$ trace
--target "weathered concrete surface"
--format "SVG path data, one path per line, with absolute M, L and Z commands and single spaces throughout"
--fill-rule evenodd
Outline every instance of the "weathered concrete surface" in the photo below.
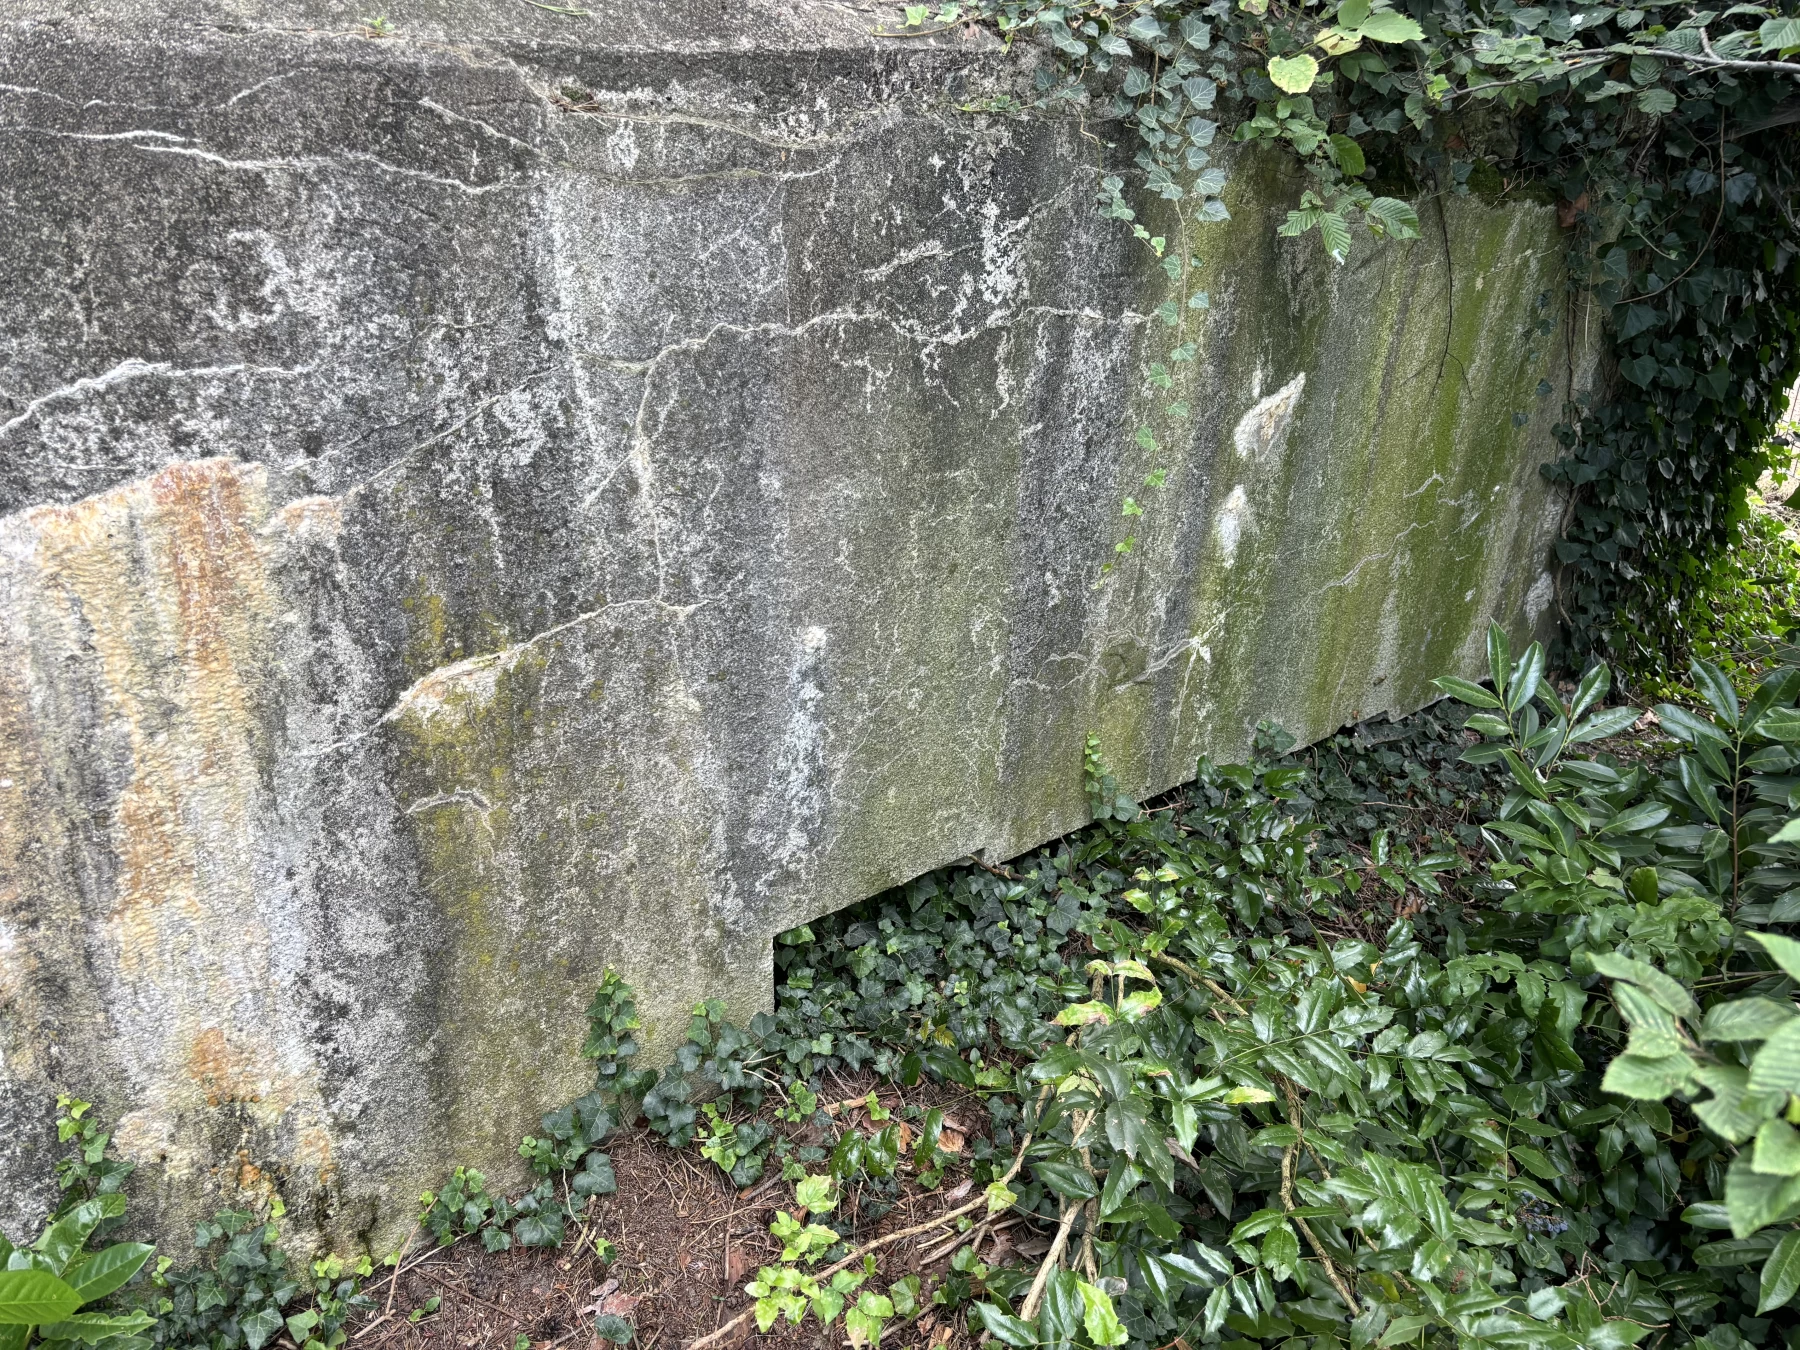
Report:
M 1081 822 L 1080 741 L 1095 728 L 1128 786 L 1146 793 L 1190 778 L 1197 754 L 1234 755 L 1263 715 L 1305 736 L 1426 699 L 1433 674 L 1473 669 L 1489 615 L 1520 631 L 1543 619 L 1555 507 L 1537 477 L 1567 360 L 1559 336 L 1527 342 L 1539 297 L 1561 295 L 1550 212 L 1453 202 L 1414 244 L 1359 247 L 1343 269 L 1271 229 L 1298 189 L 1272 166 L 1239 166 L 1232 223 L 1195 232 L 1213 302 L 1184 378 L 1194 421 L 1160 458 L 1135 446 L 1164 275 L 1092 209 L 1093 159 L 1074 126 L 962 113 L 1021 72 L 984 37 L 884 42 L 852 5 L 629 3 L 584 20 L 509 0 L 416 0 L 387 8 L 396 36 L 361 37 L 349 4 L 13 0 L 0 33 L 0 779 L 0 1225 L 18 1237 L 48 1195 L 47 1104 L 59 1087 L 99 1101 L 164 1233 L 218 1203 L 284 1197 L 295 1242 L 392 1242 L 415 1194 L 460 1160 L 509 1177 L 518 1135 L 584 1084 L 581 1009 L 607 964 L 635 983 L 665 1052 L 695 998 L 723 994 L 741 1015 L 769 999 L 771 934 L 962 854 L 1010 855 Z M 1105 585 L 1094 582 L 1128 523 L 1141 543 Z

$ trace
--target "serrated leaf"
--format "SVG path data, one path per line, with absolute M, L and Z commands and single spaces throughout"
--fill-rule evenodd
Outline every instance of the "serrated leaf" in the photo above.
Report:
M 1351 242 L 1348 223 L 1341 214 L 1329 211 L 1320 213 L 1318 224 L 1322 241 L 1329 255 L 1336 262 L 1343 262 L 1347 256 Z
M 1751 1061 L 1748 1083 L 1749 1090 L 1792 1093 L 1800 1092 L 1800 1021 L 1790 1021 L 1766 1040 Z
M 1344 174 L 1352 178 L 1360 177 L 1366 170 L 1366 160 L 1361 147 L 1353 138 L 1334 132 L 1328 139 L 1333 159 Z
M 1602 1083 L 1603 1091 L 1639 1100 L 1659 1101 L 1680 1090 L 1691 1081 L 1697 1064 L 1684 1053 L 1654 1058 L 1641 1057 L 1627 1053 L 1615 1057 L 1606 1070 Z
M 1796 1011 L 1792 1004 L 1784 1004 L 1768 998 L 1754 997 L 1718 1004 L 1708 1010 L 1702 1025 L 1702 1037 L 1707 1040 L 1728 1041 L 1755 1041 L 1766 1040 L 1795 1018 Z
M 1757 1131 L 1752 1162 L 1752 1169 L 1760 1174 L 1787 1177 L 1800 1175 L 1800 1136 L 1791 1125 L 1780 1119 L 1772 1119 L 1764 1122 Z
M 1758 29 L 1759 42 L 1764 52 L 1780 52 L 1800 46 L 1800 18 L 1789 17 L 1767 19 Z
M 1752 933 L 1748 935 L 1763 946 L 1779 967 L 1791 978 L 1800 981 L 1800 942 L 1782 935 L 1765 933 Z
M 1662 1009 L 1678 1018 L 1693 1019 L 1700 1017 L 1699 1009 L 1687 991 L 1679 982 L 1644 962 L 1612 953 L 1600 953 L 1592 958 L 1594 968 L 1601 974 L 1610 978 L 1626 981 L 1641 988 Z
M 1084 1306 L 1083 1324 L 1089 1338 L 1098 1347 L 1109 1347 L 1124 1344 L 1129 1337 L 1118 1318 L 1109 1295 L 1097 1286 L 1081 1282 L 1080 1291 Z
M 1424 40 L 1424 33 L 1419 24 L 1411 18 L 1390 10 L 1371 14 L 1356 30 L 1359 36 L 1367 40 L 1386 43 L 1394 43 Z

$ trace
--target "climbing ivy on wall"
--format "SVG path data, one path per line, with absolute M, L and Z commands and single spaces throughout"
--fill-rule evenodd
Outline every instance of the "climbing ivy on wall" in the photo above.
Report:
M 1571 659 L 1598 651 L 1640 669 L 1668 668 L 1686 649 L 1685 613 L 1744 516 L 1744 491 L 1766 464 L 1764 447 L 1800 365 L 1800 171 L 1800 7 L 1793 0 L 1710 9 L 1682 3 L 1527 4 L 1498 0 L 979 0 L 940 8 L 939 22 L 974 12 L 1009 39 L 1039 39 L 1054 55 L 1037 71 L 1037 106 L 1095 111 L 1128 125 L 1135 143 L 1135 174 L 1103 177 L 1101 204 L 1157 253 L 1175 285 L 1168 323 L 1206 304 L 1187 284 L 1194 260 L 1141 223 L 1145 198 L 1165 198 L 1184 226 L 1226 218 L 1218 141 L 1281 145 L 1303 165 L 1307 184 L 1279 232 L 1317 236 L 1334 261 L 1347 258 L 1355 228 L 1403 238 L 1419 234 L 1419 208 L 1451 194 L 1555 202 L 1568 233 L 1571 294 L 1587 296 L 1604 322 L 1611 352 L 1598 389 L 1581 389 L 1569 371 L 1562 456 L 1544 472 L 1572 494 L 1559 554 L 1559 607 Z

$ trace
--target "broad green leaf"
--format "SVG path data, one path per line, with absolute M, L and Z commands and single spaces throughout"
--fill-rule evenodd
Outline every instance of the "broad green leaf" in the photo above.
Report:
M 1334 261 L 1343 262 L 1347 256 L 1351 242 L 1348 223 L 1340 213 L 1326 211 L 1319 215 L 1319 227 L 1322 241 L 1328 253 Z
M 997 1213 L 1011 1207 L 1017 1200 L 1017 1195 L 1004 1183 L 997 1181 L 990 1183 L 984 1191 L 989 1214 Z
M 1631 1029 L 1628 1055 L 1648 1059 L 1660 1059 L 1681 1054 L 1683 1046 L 1676 1024 L 1671 1014 L 1646 992 L 1630 984 L 1619 982 L 1612 990 L 1615 1001 Z
M 36 1325 L 61 1321 L 74 1313 L 83 1301 L 74 1289 L 57 1276 L 42 1270 L 0 1270 L 0 1325 Z
M 833 1177 L 808 1175 L 799 1181 L 796 1187 L 796 1204 L 815 1214 L 830 1213 L 837 1204 L 837 1184 Z
M 1800 710 L 1792 708 L 1774 708 L 1763 714 L 1757 721 L 1752 729 L 1759 734 L 1769 738 L 1787 743 L 1800 741 Z
M 1749 1090 L 1792 1093 L 1800 1092 L 1800 1021 L 1790 1021 L 1766 1040 L 1751 1061 L 1748 1083 Z
M 1409 17 L 1393 11 L 1381 11 L 1370 15 L 1357 29 L 1358 34 L 1365 39 L 1385 43 L 1394 43 L 1423 40 L 1424 34 L 1419 24 Z
M 1630 728 L 1641 716 L 1637 709 L 1627 706 L 1622 706 L 1600 711 L 1573 728 L 1566 741 L 1570 745 L 1587 743 L 1617 735 Z
M 42 1254 L 59 1275 L 85 1244 L 90 1234 L 103 1220 L 120 1216 L 125 1210 L 125 1197 L 118 1194 L 106 1194 L 84 1201 L 44 1230 L 34 1245 L 34 1249 Z
M 1702 1026 L 1702 1038 L 1711 1041 L 1756 1041 L 1765 1040 L 1794 1018 L 1797 1012 L 1792 1004 L 1761 997 L 1754 997 L 1718 1004 L 1707 1011 Z
M 1714 1093 L 1712 1097 L 1693 1103 L 1692 1108 L 1708 1129 L 1734 1143 L 1742 1143 L 1754 1134 L 1762 1122 L 1776 1114 L 1786 1102 L 1784 1093 L 1750 1093 L 1747 1086 L 1748 1074 L 1746 1069 L 1730 1065 L 1701 1065 L 1695 1072 L 1696 1079 Z
M 1500 700 L 1480 685 L 1458 678 L 1445 676 L 1434 679 L 1431 683 L 1441 691 L 1461 702 L 1475 707 L 1487 709 L 1501 709 L 1503 705 Z
M 81 1314 L 38 1328 L 38 1337 L 46 1343 L 74 1341 L 92 1345 L 113 1337 L 133 1336 L 154 1326 L 156 1319 L 140 1309 L 124 1313 L 99 1313 Z
M 1366 170 L 1366 160 L 1361 147 L 1355 140 L 1345 135 L 1334 133 L 1329 138 L 1329 144 L 1333 159 L 1345 175 L 1352 178 L 1360 178 Z
M 1676 739 L 1688 744 L 1711 743 L 1721 747 L 1730 747 L 1730 738 L 1709 720 L 1676 705 L 1664 703 L 1657 705 L 1655 710 L 1658 722 L 1664 730 Z
M 1343 0 L 1337 10 L 1337 23 L 1343 27 L 1353 29 L 1361 25 L 1369 16 L 1371 8 L 1370 0 Z
M 1545 667 L 1545 654 L 1541 643 L 1532 642 L 1521 656 L 1509 674 L 1504 702 L 1509 711 L 1516 713 L 1525 708 L 1536 695 Z
M 1706 699 L 1718 717 L 1726 726 L 1735 728 L 1738 724 L 1741 709 L 1735 688 L 1730 680 L 1718 666 L 1703 659 L 1697 659 L 1692 663 L 1691 672 L 1696 687 Z
M 1123 1344 L 1129 1338 L 1117 1316 L 1109 1295 L 1096 1286 L 1081 1281 L 1080 1292 L 1085 1307 L 1083 1323 L 1089 1337 L 1095 1346 L 1109 1347 Z
M 1285 1224 L 1270 1231 L 1264 1238 L 1260 1252 L 1261 1264 L 1278 1279 L 1290 1278 L 1300 1259 L 1300 1250 L 1297 1235 Z
M 1043 1303 L 1039 1311 L 1037 1321 L 1040 1338 L 1047 1343 L 1074 1342 L 1081 1329 L 1086 1306 L 1081 1294 L 1079 1277 L 1072 1270 L 1058 1269 L 1050 1277 L 1046 1285 Z
M 1771 1223 L 1782 1221 L 1800 1210 L 1800 1179 L 1769 1176 L 1753 1171 L 1748 1153 L 1740 1153 L 1728 1167 L 1726 1182 L 1726 1204 L 1734 1237 L 1745 1238 Z
M 1757 1311 L 1759 1315 L 1788 1304 L 1800 1289 L 1800 1231 L 1791 1231 L 1784 1235 L 1765 1263 L 1760 1276 L 1760 1295 Z
M 1510 642 L 1505 632 L 1497 623 L 1490 621 L 1486 637 L 1486 652 L 1495 694 L 1504 701 L 1506 693 L 1506 682 L 1511 665 Z
M 1788 822 L 1779 829 L 1771 838 L 1771 843 L 1800 843 L 1800 818 Z
M 1311 56 L 1303 53 L 1292 57 L 1276 57 L 1269 60 L 1267 67 L 1268 76 L 1278 89 L 1290 94 L 1306 93 L 1313 86 L 1319 71 L 1318 62 Z
M 85 1303 L 92 1302 L 111 1293 L 128 1281 L 143 1265 L 154 1251 L 154 1246 L 138 1243 L 118 1243 L 103 1249 L 69 1272 L 67 1281 Z
M 1149 990 L 1133 992 L 1120 1002 L 1119 1014 L 1126 1022 L 1135 1022 L 1140 1020 L 1162 1004 L 1162 995 L 1160 989 L 1153 988 Z
M 1612 681 L 1610 667 L 1602 663 L 1589 668 L 1578 685 L 1571 704 L 1570 713 L 1572 719 L 1579 719 L 1590 708 L 1602 701 L 1610 690 Z
M 1032 1167 L 1037 1178 L 1055 1193 L 1066 1198 L 1079 1199 L 1092 1198 L 1099 1194 L 1099 1188 L 1092 1173 L 1078 1161 L 1066 1160 L 1046 1160 L 1033 1163 Z
M 1763 1122 L 1757 1133 L 1751 1167 L 1760 1174 L 1787 1177 L 1800 1175 L 1800 1134 L 1783 1120 L 1773 1119 Z
M 1602 1082 L 1603 1091 L 1640 1100 L 1658 1101 L 1682 1089 L 1693 1079 L 1696 1062 L 1683 1053 L 1656 1058 L 1645 1058 L 1629 1054 L 1620 1054 L 1609 1064 Z
M 1761 933 L 1752 933 L 1748 935 L 1762 945 L 1777 964 L 1790 977 L 1800 982 L 1800 942 L 1777 934 Z
M 1694 1020 L 1699 1017 L 1699 1010 L 1686 989 L 1679 982 L 1644 962 L 1612 953 L 1600 953 L 1592 958 L 1594 967 L 1600 974 L 1638 986 L 1664 1010 L 1678 1017 Z
M 990 1304 L 976 1303 L 970 1307 L 970 1322 L 980 1326 L 1003 1344 L 1018 1347 L 1031 1347 L 1038 1344 L 1039 1338 L 1032 1325 Z
M 1758 39 L 1763 50 L 1767 52 L 1783 52 L 1800 46 L 1800 18 L 1789 17 L 1767 19 L 1758 29 Z
M 267 1305 L 240 1321 L 239 1325 L 247 1345 L 253 1350 L 260 1350 L 269 1340 L 283 1329 L 284 1320 L 279 1310 L 272 1306 Z
M 1683 1221 L 1697 1228 L 1712 1230 L 1728 1229 L 1730 1225 L 1729 1216 L 1725 1205 L 1718 1202 L 1699 1202 L 1684 1209 L 1681 1216 Z
M 1668 90 L 1660 87 L 1643 89 L 1636 95 L 1635 102 L 1638 109 L 1647 115 L 1655 117 L 1665 116 L 1678 106 L 1678 102 L 1674 94 Z

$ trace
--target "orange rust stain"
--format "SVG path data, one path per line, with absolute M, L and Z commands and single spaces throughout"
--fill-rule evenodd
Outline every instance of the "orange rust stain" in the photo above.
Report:
M 258 1103 L 263 1099 L 262 1085 L 257 1079 L 249 1055 L 229 1044 L 223 1030 L 209 1027 L 195 1039 L 188 1055 L 187 1073 L 205 1092 L 207 1104 L 214 1107 L 233 1102 Z
M 272 609 L 268 565 L 256 528 L 267 513 L 260 470 L 227 459 L 174 463 L 150 478 L 77 503 L 29 511 L 46 586 L 74 619 L 69 637 L 94 652 L 110 727 L 129 741 L 132 772 L 110 821 L 119 867 L 111 921 L 125 973 L 155 980 L 191 981 L 196 967 L 220 966 L 211 943 L 224 939 L 238 986 L 255 961 L 254 884 L 247 870 L 260 788 L 256 751 L 258 695 Z
M 335 1163 L 332 1158 L 332 1148 L 330 1135 L 324 1128 L 315 1125 L 303 1128 L 297 1132 L 294 1154 L 295 1163 L 302 1166 L 314 1168 L 323 1176 L 335 1170 Z
M 150 477 L 70 505 L 33 508 L 6 521 L 22 601 L 14 630 L 0 630 L 0 647 L 18 650 L 18 680 L 0 679 L 0 727 L 19 754 L 0 746 L 0 778 L 44 778 L 35 757 L 118 766 L 126 772 L 95 821 L 105 831 L 114 861 L 107 935 L 130 999 L 163 1008 L 165 1031 L 132 1046 L 151 1072 L 140 1121 L 143 1150 L 166 1156 L 204 1153 L 189 1112 L 237 1105 L 260 1130 L 278 1129 L 301 1166 L 330 1169 L 331 1145 L 313 1065 L 279 1036 L 266 927 L 254 864 L 271 810 L 262 773 L 276 684 L 277 553 L 296 542 L 331 542 L 339 529 L 338 504 L 322 497 L 270 511 L 261 467 L 217 459 L 172 464 Z M 78 743 L 35 713 L 28 685 L 38 677 L 97 710 L 93 736 Z M 37 827 L 0 818 L 0 874 L 18 851 L 44 853 Z M 288 1157 L 251 1164 L 247 1154 L 232 1174 L 243 1189 L 267 1189 L 269 1168 L 286 1168 Z M 0 951 L 0 995 L 19 981 Z M 31 675 L 33 651 L 56 657 L 43 676 Z M 0 806 L 13 784 L 0 783 Z

